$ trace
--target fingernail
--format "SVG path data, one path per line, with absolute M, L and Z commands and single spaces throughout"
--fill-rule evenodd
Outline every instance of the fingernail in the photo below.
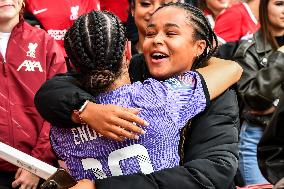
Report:
M 136 135 L 135 134 L 134 139 L 138 140 L 140 138 L 138 137 L 140 136 Z
M 145 130 L 141 130 L 141 134 L 145 134 L 147 132 Z
M 144 121 L 144 125 L 147 126 L 149 126 L 149 123 L 146 121 Z

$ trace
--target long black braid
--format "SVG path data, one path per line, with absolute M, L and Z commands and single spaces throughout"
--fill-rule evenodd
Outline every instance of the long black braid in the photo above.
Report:
M 98 11 L 94 11 L 87 14 L 80 16 L 71 27 L 70 27 L 65 36 L 64 45 L 67 55 L 82 76 L 79 80 L 85 89 L 94 94 L 105 91 L 121 74 L 122 61 L 124 49 L 126 41 L 124 27 L 118 18 L 111 13 L 104 11 L 102 12 Z
M 214 54 L 217 49 L 218 43 L 217 37 L 211 27 L 207 19 L 204 15 L 202 11 L 197 8 L 186 3 L 169 3 L 164 5 L 163 5 L 156 10 L 155 12 L 156 12 L 166 7 L 175 7 L 180 8 L 184 10 L 188 13 L 187 20 L 188 18 L 188 23 L 193 27 L 194 31 L 193 38 L 196 40 L 205 40 L 206 42 L 206 47 L 203 53 L 196 58 L 193 64 L 192 69 L 200 68 L 201 67 L 205 65 L 206 61 L 207 60 Z

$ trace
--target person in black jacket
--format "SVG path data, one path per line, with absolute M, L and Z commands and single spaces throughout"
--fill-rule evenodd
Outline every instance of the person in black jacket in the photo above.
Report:
M 244 120 L 241 128 L 240 137 L 240 169 L 246 184 L 254 184 L 267 183 L 267 181 L 262 175 L 258 167 L 257 159 L 256 155 L 257 151 L 257 145 L 262 135 L 265 128 L 269 124 L 273 112 L 274 112 L 280 97 L 283 92 L 284 70 L 283 61 L 284 63 L 284 26 L 283 22 L 284 10 L 284 1 L 266 0 L 261 0 L 259 7 L 259 15 L 261 28 L 254 34 L 252 39 L 244 42 L 239 46 L 234 57 L 236 61 L 240 63 L 244 70 L 243 74 L 237 85 L 238 92 L 244 106 L 244 108 L 241 115 Z
M 269 181 L 274 184 L 275 184 L 282 179 L 282 181 L 278 183 L 279 186 L 282 182 L 282 189 L 284 182 L 284 168 L 284 129 L 283 125 L 284 121 L 284 94 L 282 94 L 277 108 L 268 127 L 266 128 L 264 133 L 258 145 L 257 152 L 257 158 L 259 167 L 264 177 Z
M 118 188 L 182 188 L 214 188 L 223 189 L 233 188 L 233 179 L 237 168 L 238 148 L 237 150 L 238 136 L 238 129 L 239 123 L 236 97 L 233 91 L 229 90 L 212 102 L 210 106 L 204 113 L 192 120 L 183 132 L 183 138 L 180 144 L 180 152 L 182 161 L 178 167 L 167 169 L 145 175 L 140 173 L 126 176 L 120 176 L 108 178 L 96 181 L 96 188 L 109 188 L 113 187 Z M 70 118 L 73 110 L 78 109 L 87 99 L 92 101 L 93 97 L 75 85 L 74 86 L 75 78 L 67 74 L 65 75 L 56 77 L 46 83 L 37 94 L 35 102 L 41 114 L 55 126 L 65 126 L 74 127 L 79 126 L 72 122 Z M 82 116 L 83 120 L 91 126 L 103 120 L 102 126 L 107 122 L 111 122 L 118 117 L 128 120 L 126 114 L 130 113 L 119 108 L 114 111 L 109 110 L 114 107 L 101 105 L 104 109 L 89 103 L 83 112 L 91 114 Z M 133 79 L 138 78 L 144 79 L 148 77 L 148 72 L 143 59 L 143 55 L 138 55 L 132 60 L 137 61 L 131 63 L 130 73 Z M 134 73 L 131 70 L 139 71 Z M 93 109 L 96 113 L 91 113 Z

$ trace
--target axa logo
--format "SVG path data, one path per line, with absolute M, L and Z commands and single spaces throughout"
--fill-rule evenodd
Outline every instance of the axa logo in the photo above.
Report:
M 43 72 L 42 66 L 41 66 L 40 62 L 36 61 L 26 60 L 18 67 L 17 71 L 21 71 L 19 70 L 23 69 L 25 70 L 23 71 L 34 72 L 37 68 L 39 72 Z
M 38 46 L 38 44 L 36 43 L 29 43 L 28 48 L 29 50 L 27 52 L 27 56 L 32 58 L 36 58 L 35 53 L 36 55 L 36 49 Z
M 71 13 L 70 20 L 76 20 L 78 17 L 79 12 L 78 14 L 79 10 L 79 6 L 78 5 L 76 6 L 72 6 L 71 9 Z

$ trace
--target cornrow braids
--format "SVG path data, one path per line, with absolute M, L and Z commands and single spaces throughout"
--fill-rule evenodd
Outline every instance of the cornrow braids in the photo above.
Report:
M 124 27 L 119 19 L 111 13 L 106 11 L 93 11 L 79 17 L 69 29 L 65 35 L 64 45 L 67 55 L 76 68 L 81 75 L 79 81 L 85 89 L 94 94 L 97 94 L 104 91 L 120 76 L 121 72 L 123 55 L 126 41 Z
M 165 4 L 158 8 L 155 12 L 156 12 L 166 7 L 176 7 L 185 10 L 188 14 L 187 18 L 187 22 L 193 27 L 194 31 L 193 36 L 194 40 L 205 40 L 206 42 L 206 46 L 203 52 L 200 56 L 196 58 L 193 64 L 192 69 L 194 69 L 202 67 L 211 56 L 216 52 L 218 44 L 217 36 L 216 36 L 207 19 L 204 15 L 202 11 L 195 7 L 189 4 L 185 3 L 181 3 L 177 2 L 178 3 L 171 3 Z

